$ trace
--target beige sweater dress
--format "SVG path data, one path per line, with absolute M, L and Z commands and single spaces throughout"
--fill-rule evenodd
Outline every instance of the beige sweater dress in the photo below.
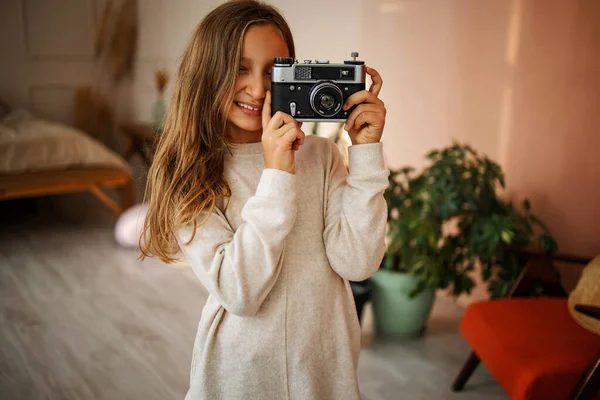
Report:
M 384 165 L 381 143 L 357 145 L 349 147 L 349 174 L 335 144 L 329 139 L 308 135 L 296 155 L 296 175 L 273 169 L 265 169 L 261 143 L 236 145 L 225 158 L 225 176 L 233 190 L 228 209 L 217 208 L 197 231 L 192 244 L 185 246 L 192 233 L 191 227 L 179 229 L 177 236 L 182 252 L 210 294 L 202 312 L 193 350 L 190 387 L 185 400 L 208 399 L 243 400 L 352 400 L 360 397 L 356 374 L 360 343 L 360 329 L 349 281 L 365 280 L 376 271 L 384 255 L 387 208 L 383 196 L 389 172 Z

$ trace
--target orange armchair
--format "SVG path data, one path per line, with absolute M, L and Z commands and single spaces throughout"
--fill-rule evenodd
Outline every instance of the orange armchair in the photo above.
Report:
M 461 391 L 479 363 L 483 362 L 491 373 L 513 400 L 585 400 L 600 399 L 600 336 L 578 324 L 570 313 L 567 296 L 552 268 L 552 259 L 541 254 L 525 251 L 520 254 L 528 257 L 528 262 L 506 299 L 485 301 L 473 304 L 468 307 L 461 321 L 460 332 L 471 348 L 472 352 L 453 384 L 452 390 Z M 540 280 L 554 298 L 523 298 L 533 283 Z M 555 261 L 571 262 L 587 264 L 589 259 L 567 256 L 554 256 Z M 592 314 L 593 309 L 576 307 Z

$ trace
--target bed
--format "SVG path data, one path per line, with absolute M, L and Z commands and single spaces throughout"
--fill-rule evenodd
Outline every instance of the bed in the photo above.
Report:
M 8 114 L 0 118 L 0 200 L 28 197 L 35 197 L 85 191 L 92 193 L 98 200 L 118 214 L 122 213 L 134 203 L 134 192 L 132 171 L 127 163 L 122 157 L 82 131 L 60 123 L 34 117 Z M 120 202 L 116 201 L 105 190 L 109 188 L 117 188 L 121 196 Z

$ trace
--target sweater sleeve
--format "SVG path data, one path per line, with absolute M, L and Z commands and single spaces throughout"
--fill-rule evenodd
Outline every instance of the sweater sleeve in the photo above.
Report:
M 295 176 L 283 171 L 272 169 L 264 169 L 254 195 L 248 199 L 241 212 L 243 222 L 234 233 L 222 212 L 216 207 L 203 224 L 197 227 L 196 234 L 190 245 L 185 245 L 191 238 L 193 225 L 179 229 L 176 236 L 182 252 L 188 260 L 199 279 L 209 292 L 230 313 L 240 316 L 251 316 L 255 315 L 276 281 L 281 268 L 285 239 L 294 225 L 297 212 L 295 182 Z M 201 214 L 200 221 L 207 216 Z
M 378 269 L 386 249 L 385 240 L 387 216 L 387 207 L 383 194 L 388 185 L 389 170 L 385 169 L 381 143 L 354 145 L 349 147 L 349 172 L 347 171 L 337 147 L 332 143 L 331 150 L 333 159 L 328 178 L 325 218 L 324 241 L 329 262 L 334 271 L 342 277 L 351 281 L 359 281 L 367 279 Z

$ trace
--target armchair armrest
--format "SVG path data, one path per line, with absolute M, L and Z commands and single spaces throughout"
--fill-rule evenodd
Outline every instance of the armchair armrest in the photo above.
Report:
M 596 319 L 600 321 L 600 307 L 588 305 L 576 304 L 574 307 L 575 310 L 583 314 Z
M 554 261 L 568 263 L 586 265 L 592 260 L 590 258 L 564 254 L 546 254 L 540 251 L 514 246 L 501 246 L 502 249 L 525 258 L 527 262 L 521 273 L 509 291 L 506 297 L 513 297 L 524 296 L 532 285 L 537 281 L 541 281 L 546 288 L 547 293 L 552 296 L 561 297 L 567 297 L 568 294 L 561 285 L 559 277 L 552 265 Z
M 499 247 L 504 250 L 515 254 L 520 256 L 531 257 L 544 257 L 542 256 L 550 257 L 553 261 L 569 263 L 575 264 L 586 265 L 591 261 L 591 258 L 568 254 L 563 254 L 559 253 L 548 255 L 538 250 L 520 247 L 518 246 L 508 246 L 504 245 Z

